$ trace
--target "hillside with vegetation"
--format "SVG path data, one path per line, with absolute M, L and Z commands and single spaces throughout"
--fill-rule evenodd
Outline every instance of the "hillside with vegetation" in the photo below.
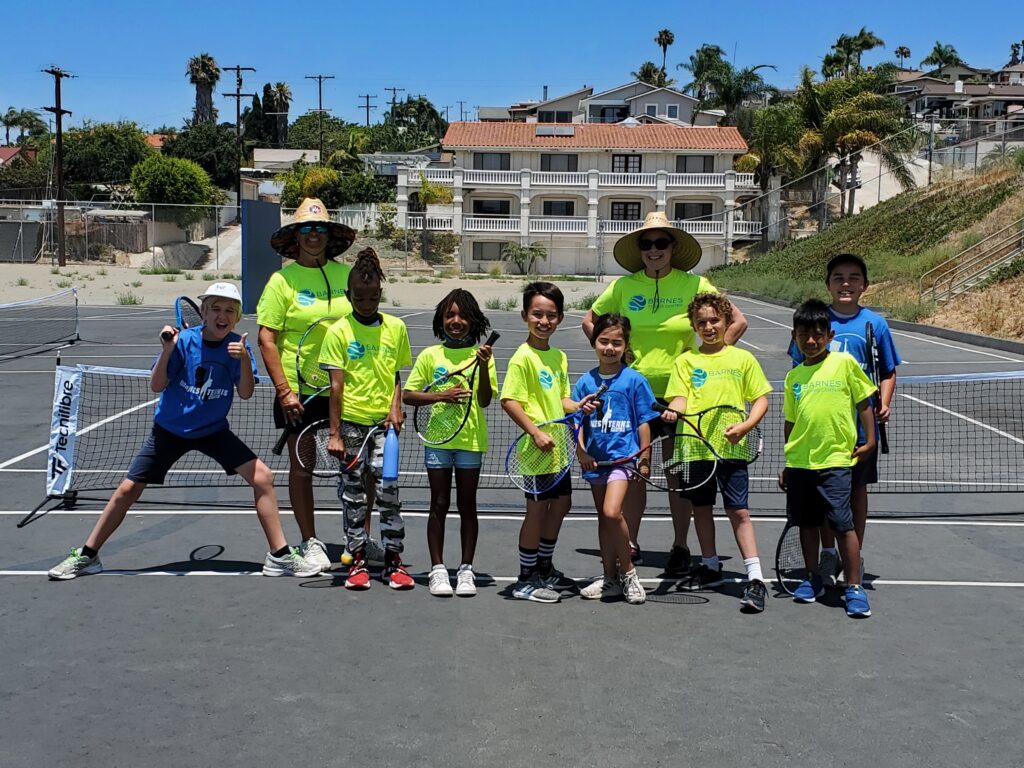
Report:
M 971 180 L 945 182 L 906 192 L 857 215 L 843 219 L 825 231 L 738 263 L 713 269 L 707 276 L 723 290 L 747 291 L 795 303 L 811 297 L 828 298 L 823 279 L 825 264 L 836 253 L 851 252 L 862 256 L 868 265 L 871 284 L 863 302 L 881 307 L 896 318 L 920 322 L 928 322 L 1001 335 L 1021 336 L 1024 329 L 1008 327 L 981 331 L 971 317 L 958 318 L 954 308 L 971 299 L 964 297 L 939 307 L 918 297 L 918 281 L 922 274 L 980 240 L 988 234 L 1024 215 L 1024 177 L 1013 169 L 997 169 Z M 980 291 L 1004 291 L 1004 284 L 1017 280 L 1021 269 L 1013 265 L 988 279 Z

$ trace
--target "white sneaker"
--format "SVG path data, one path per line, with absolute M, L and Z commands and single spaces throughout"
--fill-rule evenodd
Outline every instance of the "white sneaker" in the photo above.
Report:
M 82 575 L 89 575 L 98 573 L 103 570 L 98 555 L 92 558 L 83 556 L 80 549 L 72 549 L 69 555 L 57 565 L 48 571 L 48 577 L 52 580 L 70 580 Z
M 281 557 L 276 557 L 270 553 L 267 553 L 263 567 L 262 574 L 269 577 L 288 576 L 307 577 L 316 576 L 321 573 L 321 566 L 310 562 L 301 556 L 299 549 L 292 547 L 287 554 Z
M 301 557 L 308 563 L 319 568 L 320 572 L 327 571 L 331 569 L 331 562 L 328 556 L 325 544 L 315 537 L 311 537 L 302 543 L 300 550 Z
M 646 600 L 646 594 L 644 589 L 639 580 L 638 573 L 634 569 L 623 575 L 622 580 L 622 589 L 629 604 L 636 605 L 643 604 Z
M 457 571 L 455 594 L 461 597 L 469 597 L 477 595 L 477 591 L 474 572 L 471 564 L 462 564 Z
M 598 599 L 616 597 L 622 595 L 623 591 L 621 585 L 618 581 L 604 577 L 600 577 L 587 586 L 580 590 L 580 596 L 585 599 Z
M 439 564 L 432 567 L 429 576 L 428 588 L 431 595 L 441 597 L 452 597 L 453 591 L 446 568 L 443 564 Z

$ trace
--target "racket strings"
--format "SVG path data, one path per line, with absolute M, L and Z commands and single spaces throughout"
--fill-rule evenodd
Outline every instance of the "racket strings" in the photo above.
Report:
M 507 464 L 508 474 L 518 486 L 532 493 L 542 493 L 555 485 L 570 465 L 575 454 L 575 432 L 569 424 L 562 422 L 543 425 L 539 428 L 554 441 L 554 445 L 549 451 L 541 450 L 530 435 L 524 434 L 517 440 L 513 450 L 509 454 Z
M 736 443 L 732 443 L 726 435 L 726 431 L 731 427 L 744 421 L 746 417 L 745 412 L 732 408 L 720 408 L 706 412 L 700 416 L 698 426 L 705 439 L 720 457 L 732 461 L 750 463 L 760 455 L 762 439 L 760 429 L 755 427 Z
M 299 343 L 296 353 L 298 374 L 301 382 L 310 389 L 325 389 L 330 386 L 330 372 L 320 367 L 320 351 L 328 329 L 328 324 L 333 321 L 328 319 L 319 321 L 307 329 Z
M 203 322 L 201 315 L 195 305 L 190 301 L 178 298 L 176 305 L 176 313 L 180 321 L 178 327 L 185 328 L 193 328 L 201 326 Z
M 457 434 L 467 419 L 472 405 L 472 394 L 453 402 L 446 401 L 434 403 L 425 408 L 418 408 L 414 415 L 417 431 L 425 442 L 439 444 L 447 442 Z M 449 391 L 457 388 L 470 389 L 470 383 L 461 375 L 453 375 L 435 383 L 426 391 L 436 393 Z

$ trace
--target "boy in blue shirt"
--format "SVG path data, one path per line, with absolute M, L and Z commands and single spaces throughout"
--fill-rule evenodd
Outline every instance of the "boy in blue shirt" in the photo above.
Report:
M 271 471 L 230 429 L 227 419 L 235 387 L 241 399 L 249 399 L 255 391 L 256 366 L 246 338 L 232 331 L 241 317 L 241 299 L 237 287 L 230 283 L 213 283 L 201 298 L 202 327 L 181 330 L 165 325 L 161 332 L 161 351 L 150 373 L 151 390 L 160 394 L 152 429 L 130 467 L 127 475 L 109 500 L 85 543 L 47 573 L 51 580 L 66 580 L 103 571 L 97 552 L 120 525 L 149 483 L 162 484 L 168 471 L 185 453 L 196 449 L 219 463 L 228 475 L 238 474 L 253 488 L 257 515 L 270 546 L 261 572 L 266 576 L 314 576 L 321 570 L 303 559 L 297 550 L 288 546 L 283 534 Z
M 865 372 L 869 371 L 870 353 L 867 344 L 866 325 L 871 323 L 878 355 L 879 393 L 871 399 L 877 425 L 887 423 L 896 386 L 896 367 L 902 362 L 894 344 L 890 330 L 884 317 L 858 303 L 869 284 L 866 262 L 854 254 L 843 253 L 833 257 L 827 264 L 825 282 L 832 299 L 829 311 L 834 337 L 829 346 L 829 351 L 841 351 L 851 354 Z M 851 504 L 855 531 L 862 550 L 868 512 L 868 486 L 878 482 L 878 450 L 863 458 L 853 469 Z M 820 566 L 823 581 L 826 587 L 835 587 L 840 567 L 835 535 L 827 525 L 821 528 L 822 549 Z M 805 359 L 793 341 L 788 350 L 795 366 L 801 364 Z M 866 440 L 863 430 L 858 429 L 857 446 L 863 445 Z M 859 568 L 863 575 L 863 557 Z

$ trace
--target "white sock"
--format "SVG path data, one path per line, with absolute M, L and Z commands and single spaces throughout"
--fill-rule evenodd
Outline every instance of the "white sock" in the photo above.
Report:
M 442 563 L 441 564 L 437 564 L 432 566 L 431 570 L 432 572 L 438 570 L 444 571 L 447 572 L 446 566 Z
M 746 571 L 748 580 L 752 581 L 755 580 L 764 581 L 759 557 L 753 557 L 751 558 L 744 559 L 744 564 Z
M 719 568 L 719 557 L 716 555 L 709 557 L 704 557 L 702 556 L 701 560 L 703 565 L 709 568 L 714 571 L 717 571 Z
M 838 551 L 836 547 L 830 547 L 828 548 L 824 547 L 820 550 L 822 554 L 829 554 L 834 556 L 838 556 Z

